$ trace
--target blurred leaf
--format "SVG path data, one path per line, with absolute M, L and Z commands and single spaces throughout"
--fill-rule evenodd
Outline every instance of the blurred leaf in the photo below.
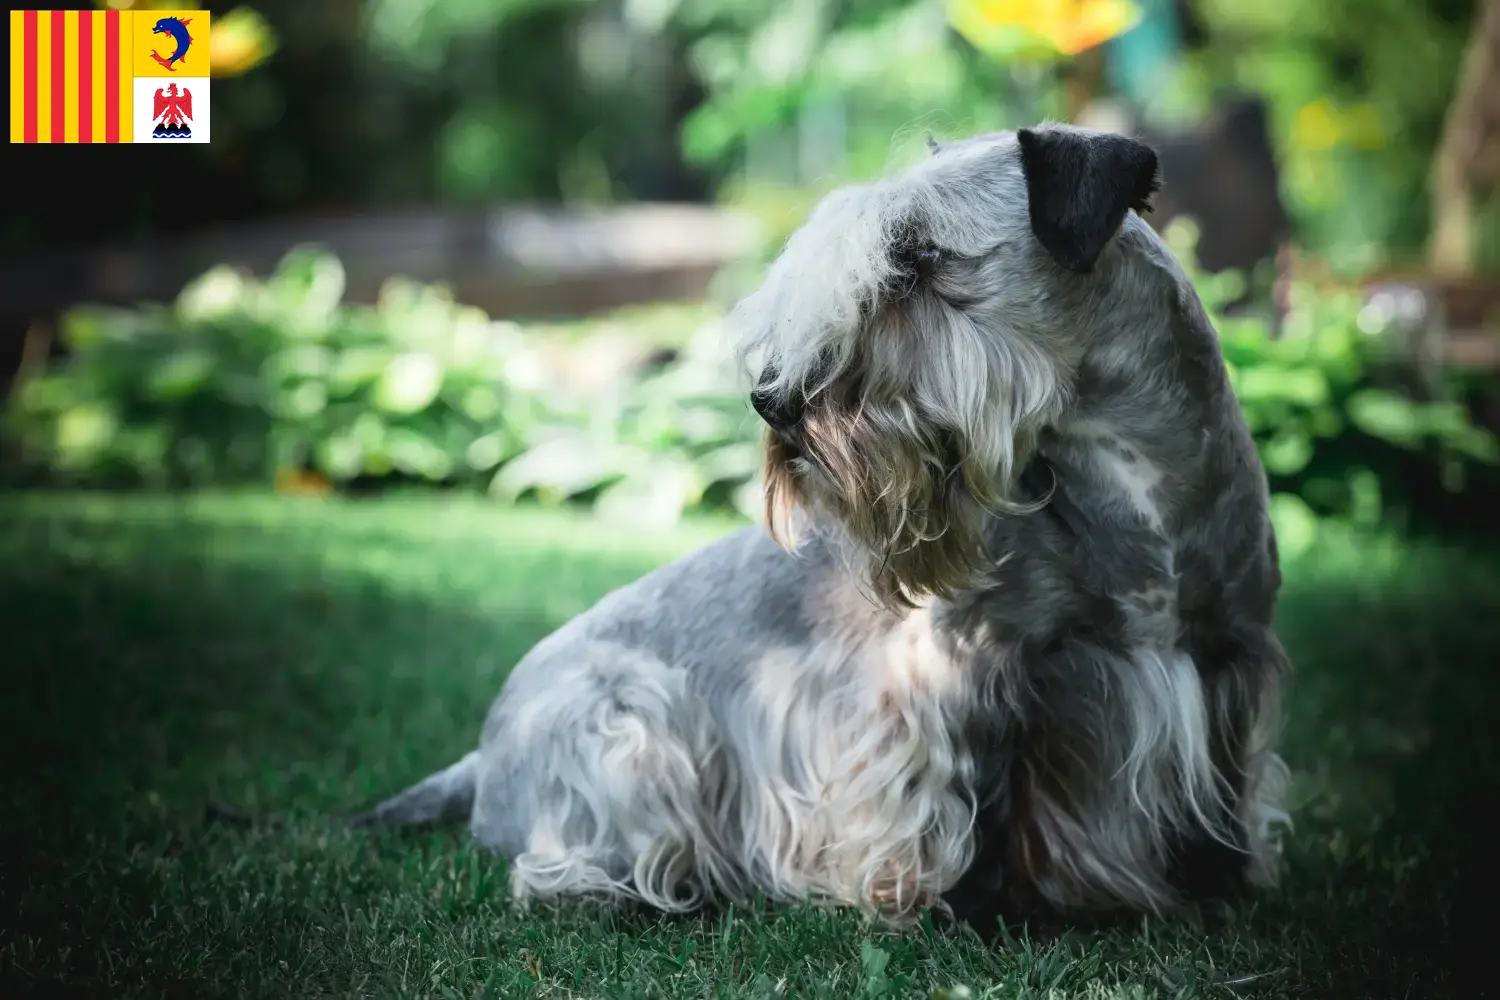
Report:
M 1417 409 L 1411 401 L 1393 392 L 1379 389 L 1366 389 L 1354 394 L 1346 403 L 1350 421 L 1360 430 L 1367 434 L 1406 447 L 1413 447 L 1419 443 L 1421 428 Z
M 215 368 L 213 383 L 218 395 L 228 404 L 248 409 L 258 409 L 262 407 L 267 393 L 267 389 L 264 379 L 255 375 L 219 368 Z
M 424 409 L 436 399 L 442 385 L 443 369 L 438 360 L 429 354 L 409 353 L 391 359 L 374 390 L 374 401 L 382 410 L 392 413 L 415 413 Z
M 60 342 L 71 351 L 87 351 L 97 348 L 113 335 L 118 336 L 123 329 L 131 324 L 132 316 L 114 311 L 82 306 L 70 309 L 63 315 L 60 325 Z
M 178 400 L 188 397 L 202 388 L 215 368 L 215 358 L 206 351 L 184 348 L 167 356 L 156 365 L 149 376 L 147 391 L 153 397 L 159 400 Z
M 1467 408 L 1457 403 L 1426 403 L 1418 407 L 1419 422 L 1424 432 L 1438 439 L 1441 445 L 1482 463 L 1491 464 L 1500 463 L 1500 443 L 1492 432 L 1472 423 Z
M 345 482 L 356 477 L 364 467 L 365 446 L 354 435 L 345 433 L 326 438 L 318 444 L 316 451 L 316 464 L 321 471 L 335 481 Z
M 471 388 L 464 393 L 460 406 L 464 413 L 474 420 L 483 422 L 491 419 L 499 413 L 501 408 L 500 398 L 494 389 L 488 385 Z
M 728 444 L 707 453 L 696 460 L 695 464 L 700 478 L 705 485 L 726 481 L 738 481 L 755 476 L 760 471 L 761 461 L 760 447 L 755 437 L 751 436 L 750 440 Z
M 617 522 L 643 528 L 658 529 L 670 527 L 679 521 L 685 509 L 697 501 L 701 489 L 691 464 L 665 456 L 657 456 L 640 468 L 609 487 L 601 495 L 596 505 L 601 515 Z
M 1242 401 L 1250 403 L 1268 400 L 1283 400 L 1309 406 L 1324 402 L 1329 396 L 1329 385 L 1323 373 L 1316 369 L 1263 366 L 1265 367 L 1240 367 L 1235 385 L 1236 394 Z
M 268 367 L 277 377 L 288 378 L 328 377 L 333 367 L 333 352 L 322 345 L 300 344 L 274 354 L 268 363 Z
M 143 426 L 130 428 L 121 428 L 112 443 L 112 449 L 151 486 L 158 487 L 165 485 L 165 465 L 172 437 L 165 426 Z M 178 447 L 179 458 L 185 457 L 186 449 Z M 205 448 L 201 452 L 212 461 Z
M 765 502 L 764 495 L 764 482 L 757 478 L 744 483 L 734 491 L 732 501 L 736 510 L 748 519 L 758 522 L 764 513 Z
M 483 472 L 493 469 L 506 458 L 506 443 L 500 434 L 488 434 L 476 439 L 468 445 L 465 451 L 465 459 L 469 466 L 475 470 Z
M 331 395 L 346 396 L 380 379 L 394 361 L 388 346 L 350 346 L 339 353 L 334 360 L 329 375 L 329 387 Z
M 366 448 L 378 448 L 383 446 L 387 433 L 386 423 L 376 413 L 362 412 L 353 422 L 349 430 L 351 437 Z
M 57 423 L 56 442 L 60 457 L 66 466 L 86 462 L 109 444 L 118 427 L 118 419 L 108 406 L 101 403 L 85 403 L 63 413 Z
M 691 163 L 708 163 L 722 157 L 747 134 L 771 129 L 791 117 L 800 104 L 801 89 L 786 85 L 748 87 L 714 102 L 701 105 L 689 114 L 681 127 L 682 145 L 685 158 Z
M 1313 445 L 1308 435 L 1297 428 L 1285 428 L 1274 435 L 1261 449 L 1261 459 L 1270 473 L 1280 476 L 1290 476 L 1301 472 L 1311 460 L 1313 453 Z
M 57 415 L 80 401 L 77 380 L 59 371 L 30 376 L 13 393 L 6 415 L 22 419 L 43 420 Z
M 343 297 L 346 280 L 344 268 L 338 258 L 316 247 L 299 247 L 285 255 L 267 285 L 267 290 L 289 318 L 309 326 L 318 326 L 332 317 Z
M 374 477 L 380 477 L 388 475 L 394 471 L 395 467 L 383 443 L 365 447 L 363 454 L 362 473 Z
M 280 411 L 283 415 L 294 420 L 305 420 L 321 413 L 327 405 L 327 392 L 324 385 L 317 381 L 305 381 L 298 385 L 283 396 Z
M 1345 430 L 1345 422 L 1339 410 L 1331 405 L 1324 405 L 1316 408 L 1309 416 L 1308 427 L 1313 435 L 1324 438 L 1334 438 Z
M 428 437 L 408 428 L 398 427 L 391 430 L 386 438 L 386 452 L 393 467 L 400 472 L 437 482 L 446 479 L 453 469 L 453 463 L 446 451 Z
M 505 464 L 491 482 L 490 493 L 499 499 L 513 501 L 528 490 L 546 487 L 563 496 L 569 496 L 600 485 L 643 465 L 645 457 L 581 433 L 567 433 L 537 445 Z
M 1479 462 L 1490 465 L 1500 465 L 1500 442 L 1493 433 L 1479 427 L 1467 427 L 1449 437 L 1446 442 L 1452 448 L 1462 454 Z
M 1294 559 L 1311 549 L 1317 538 L 1319 527 L 1318 517 L 1302 498 L 1294 494 L 1277 493 L 1270 500 L 1270 515 L 1275 529 L 1278 549 L 1284 558 Z
M 1460 404 L 1448 402 L 1428 402 L 1419 405 L 1417 409 L 1420 424 L 1426 432 L 1443 437 L 1460 434 L 1470 427 L 1469 416 L 1466 408 Z
M 219 266 L 210 270 L 188 284 L 178 296 L 176 307 L 178 315 L 189 322 L 197 322 L 226 316 L 242 308 L 251 286 L 243 274 L 230 266 Z

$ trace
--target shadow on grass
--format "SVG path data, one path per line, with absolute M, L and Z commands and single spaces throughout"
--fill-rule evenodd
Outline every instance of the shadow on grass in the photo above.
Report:
M 1393 578 L 1331 577 L 1310 566 L 1305 577 L 1290 575 L 1278 626 L 1299 672 L 1288 700 L 1287 756 L 1298 773 L 1297 832 L 1290 842 L 1288 883 L 1279 895 L 1256 905 L 1249 915 L 1259 937 L 1304 938 L 1305 944 L 1288 952 L 1302 959 L 1287 975 L 1310 997 L 1452 996 L 1468 978 L 1455 971 L 1473 954 L 1475 925 L 1464 915 L 1478 913 L 1479 873 L 1488 869 L 1500 776 L 1494 729 L 1500 691 L 1500 563 L 1492 552 L 1416 552 Z
M 486 565 L 483 547 L 457 551 L 418 532 L 314 520 L 230 527 L 186 519 L 77 516 L 65 510 L 21 517 L 0 528 L 0 643 L 6 663 L 0 700 L 0 752 L 5 820 L 0 826 L 0 981 L 24 985 L 24 968 L 89 969 L 80 978 L 97 982 L 104 969 L 134 967 L 158 988 L 171 986 L 127 954 L 142 944 L 131 935 L 161 900 L 148 866 L 128 865 L 112 878 L 110 858 L 170 855 L 205 832 L 208 804 L 220 798 L 257 820 L 346 814 L 471 748 L 488 705 L 510 666 L 544 635 L 607 590 L 637 577 L 658 561 L 651 556 L 597 553 L 584 560 L 542 544 L 508 565 Z
M 254 817 L 290 817 L 311 838 L 318 814 L 343 813 L 393 790 L 468 749 L 509 665 L 565 618 L 660 560 L 640 551 L 578 555 L 540 543 L 490 550 L 463 537 L 314 518 L 276 524 L 78 516 L 64 510 L 15 518 L 0 530 L 0 628 L 7 666 L 0 706 L 0 757 L 6 770 L 0 888 L 0 981 L 13 996 L 34 976 L 124 991 L 202 996 L 226 987 L 215 955 L 231 943 L 243 962 L 263 962 L 262 982 L 294 984 L 315 904 L 292 893 L 258 909 L 183 902 L 177 895 L 234 890 L 232 872 L 158 874 L 167 866 L 230 864 L 241 849 L 276 856 L 275 832 L 205 824 L 204 805 L 218 796 Z M 1465 892 L 1477 897 L 1498 770 L 1493 730 L 1500 630 L 1497 574 L 1467 569 L 1475 560 L 1452 555 L 1384 585 L 1315 570 L 1290 578 L 1281 628 L 1301 674 L 1289 707 L 1288 757 L 1305 779 L 1287 887 L 1199 930 L 1175 925 L 1160 932 L 1222 967 L 1222 941 L 1236 939 L 1238 960 L 1266 973 L 1265 995 L 1426 996 L 1452 991 Z M 461 830 L 382 835 L 351 844 L 391 865 L 463 855 Z M 1125 955 L 1141 945 L 1135 936 L 1112 932 L 1105 947 Z M 713 933 L 715 917 L 675 922 L 686 935 Z M 645 932 L 653 917 L 624 917 L 622 933 Z M 375 908 L 383 897 L 368 887 L 354 897 Z M 328 878 L 362 879 L 357 869 L 340 869 Z

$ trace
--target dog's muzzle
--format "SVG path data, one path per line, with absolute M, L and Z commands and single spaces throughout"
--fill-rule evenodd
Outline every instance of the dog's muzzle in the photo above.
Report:
M 804 383 L 792 386 L 782 396 L 769 388 L 780 377 L 780 369 L 772 363 L 767 365 L 751 395 L 751 403 L 757 413 L 768 426 L 783 436 L 793 433 L 803 420 L 808 404 Z M 807 377 L 814 386 L 813 393 L 823 391 L 827 388 L 824 384 L 834 364 L 831 354 L 824 349 Z
M 756 412 L 768 426 L 779 433 L 785 433 L 800 422 L 805 405 L 800 393 L 794 390 L 781 399 L 768 388 L 774 381 L 779 373 L 771 366 L 763 374 L 756 388 L 751 393 L 751 403 Z

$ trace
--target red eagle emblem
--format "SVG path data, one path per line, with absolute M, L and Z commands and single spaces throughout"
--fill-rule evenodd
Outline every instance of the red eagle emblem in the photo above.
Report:
M 152 120 L 156 123 L 153 133 L 153 138 L 187 138 L 191 136 L 191 123 L 193 116 L 191 91 L 185 87 L 180 89 L 176 83 L 169 83 L 167 87 L 157 89 L 154 96 Z

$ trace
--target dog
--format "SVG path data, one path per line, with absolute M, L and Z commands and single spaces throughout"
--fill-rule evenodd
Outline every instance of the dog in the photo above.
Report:
M 748 898 L 851 906 L 890 926 L 988 903 L 1011 912 L 1166 912 L 1277 881 L 1287 770 L 1277 752 L 1278 694 L 1291 667 L 1272 625 L 1281 577 L 1264 473 L 1229 383 L 1213 327 L 1184 272 L 1141 216 L 1160 183 L 1152 148 L 1121 135 L 1051 124 L 941 143 L 909 169 L 831 193 L 727 318 L 765 434 L 766 526 L 748 527 L 612 593 L 538 644 L 513 670 L 487 716 L 477 750 L 354 820 L 360 826 L 466 819 L 477 841 L 508 859 L 512 893 L 519 901 L 590 898 L 678 912 Z

